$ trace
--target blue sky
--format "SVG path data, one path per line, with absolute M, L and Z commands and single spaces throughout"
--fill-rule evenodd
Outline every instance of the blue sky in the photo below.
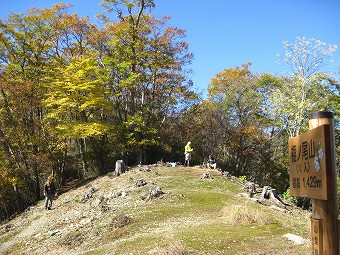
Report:
M 338 49 L 333 56 L 334 63 L 329 63 L 326 70 L 330 72 L 340 69 L 340 0 L 212 0 L 208 1 L 196 0 L 155 0 L 156 7 L 153 13 L 158 16 L 170 15 L 172 18 L 169 24 L 188 31 L 186 40 L 189 44 L 190 51 L 194 53 L 194 60 L 191 66 L 193 72 L 192 79 L 196 87 L 205 93 L 211 78 L 226 68 L 233 68 L 247 62 L 254 63 L 249 69 L 255 73 L 267 72 L 277 75 L 284 74 L 284 66 L 278 64 L 279 59 L 278 54 L 284 54 L 283 41 L 294 42 L 297 37 L 315 38 L 327 43 L 338 45 Z M 48 8 L 58 2 L 70 3 L 74 5 L 70 12 L 76 12 L 81 16 L 89 16 L 94 23 L 97 12 L 104 11 L 99 5 L 100 0 L 64 0 L 60 1 L 52 0 L 0 0 L 0 19 L 6 18 L 11 10 L 14 13 L 21 13 L 33 6 L 40 8 Z

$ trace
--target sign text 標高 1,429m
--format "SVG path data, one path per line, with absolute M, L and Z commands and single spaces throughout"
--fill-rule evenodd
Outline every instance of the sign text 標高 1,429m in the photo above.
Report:
M 328 156 L 330 152 L 330 125 L 323 125 L 318 127 L 291 139 L 288 141 L 289 149 L 290 184 L 291 196 L 307 197 L 317 199 L 325 200 L 329 199 L 330 194 L 327 179 L 327 170 L 329 161 Z

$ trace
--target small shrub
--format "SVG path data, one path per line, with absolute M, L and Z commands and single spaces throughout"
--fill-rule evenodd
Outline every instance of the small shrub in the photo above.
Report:
M 239 176 L 239 179 L 242 181 L 246 181 L 247 178 L 244 174 L 243 176 Z
M 296 197 L 292 197 L 290 194 L 290 188 L 288 188 L 283 194 L 282 192 L 282 196 L 284 200 L 289 200 L 296 204 L 298 202 Z
M 109 178 L 113 178 L 114 177 L 114 173 L 113 172 L 109 172 L 106 174 Z

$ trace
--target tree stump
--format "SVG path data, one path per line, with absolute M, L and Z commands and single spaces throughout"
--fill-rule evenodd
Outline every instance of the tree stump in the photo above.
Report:
M 147 194 L 143 199 L 147 201 L 152 200 L 150 199 L 158 197 L 160 196 L 164 194 L 165 194 L 161 189 L 159 186 L 154 186 L 151 188 L 150 189 Z
M 261 196 L 261 198 L 259 200 L 260 203 L 262 203 L 266 204 L 265 200 L 271 199 L 278 205 L 286 205 L 278 195 L 276 189 L 273 189 L 269 186 L 264 186 L 263 189 Z
M 248 182 L 243 186 L 243 190 L 245 190 L 251 199 L 252 196 L 253 198 L 253 195 L 257 194 L 256 187 L 256 186 L 254 182 Z
M 88 200 L 93 197 L 93 194 L 98 190 L 94 187 L 91 187 L 90 191 L 89 189 L 88 191 L 84 196 L 82 200 L 83 203 L 87 201 Z
M 135 185 L 137 187 L 141 187 L 147 185 L 147 182 L 143 179 L 137 179 Z
M 203 173 L 200 179 L 213 179 L 213 178 L 209 172 L 205 172 L 207 173 Z
M 123 173 L 125 173 L 128 169 L 128 168 L 125 164 L 123 160 L 118 160 L 116 161 L 115 170 L 115 176 L 117 177 Z
M 224 171 L 223 170 L 222 175 L 227 178 L 231 178 L 232 176 L 228 171 Z

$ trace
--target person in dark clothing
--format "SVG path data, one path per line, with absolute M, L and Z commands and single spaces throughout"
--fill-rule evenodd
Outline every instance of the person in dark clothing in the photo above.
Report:
M 211 155 L 209 155 L 209 158 L 207 162 L 207 167 L 210 168 L 216 169 L 216 165 L 217 166 L 215 158 Z
M 54 197 L 54 195 L 56 191 L 55 185 L 52 176 L 49 176 L 44 186 L 45 204 L 45 209 L 47 210 L 51 210 L 52 205 L 52 201 Z

